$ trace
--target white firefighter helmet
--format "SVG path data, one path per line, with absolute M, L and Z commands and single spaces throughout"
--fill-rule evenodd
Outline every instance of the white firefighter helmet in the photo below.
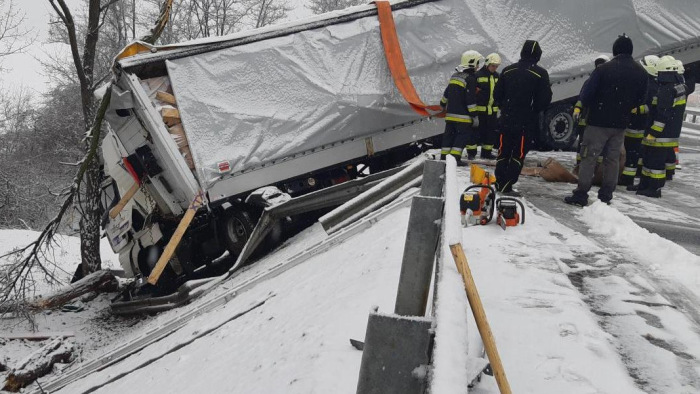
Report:
M 462 54 L 461 59 L 460 68 L 464 69 L 464 70 L 468 69 L 472 69 L 476 70 L 480 68 L 483 57 L 480 53 L 474 50 L 468 50 Z
M 641 64 L 650 75 L 656 76 L 658 73 L 656 67 L 657 64 L 660 59 L 658 56 L 654 55 L 647 55 L 641 60 Z
M 500 65 L 501 63 L 501 57 L 496 53 L 492 53 L 488 55 L 487 55 L 485 59 L 485 66 L 494 65 Z
M 678 64 L 675 58 L 669 55 L 661 57 L 657 63 L 656 68 L 657 72 L 662 72 L 669 71 L 678 72 Z
M 677 65 L 677 72 L 682 75 L 685 73 L 685 69 L 683 65 L 682 61 L 677 59 L 676 61 Z

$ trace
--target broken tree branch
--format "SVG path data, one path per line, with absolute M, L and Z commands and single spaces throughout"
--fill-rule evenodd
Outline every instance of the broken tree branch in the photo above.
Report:
M 73 351 L 73 344 L 60 338 L 56 338 L 21 362 L 17 367 L 13 368 L 7 378 L 3 389 L 12 392 L 17 392 L 22 388 L 48 373 L 53 369 L 53 365 L 58 362 L 67 363 L 71 358 Z
M 118 288 L 118 281 L 112 272 L 107 270 L 100 270 L 89 275 L 75 282 L 53 294 L 35 301 L 30 304 L 31 307 L 41 309 L 51 309 L 59 307 L 78 297 L 91 292 L 115 292 Z
M 165 0 L 161 6 L 160 13 L 155 25 L 148 34 L 140 38 L 139 40 L 150 44 L 154 44 L 160 36 L 164 29 L 169 19 L 170 14 L 172 7 L 172 0 Z

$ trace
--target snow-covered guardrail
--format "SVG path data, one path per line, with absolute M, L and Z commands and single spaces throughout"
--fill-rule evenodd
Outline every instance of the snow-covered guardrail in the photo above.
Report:
M 435 316 L 435 346 L 432 363 L 433 367 L 430 391 L 435 393 L 452 392 L 462 392 L 481 374 L 486 361 L 474 352 L 470 352 L 467 332 L 468 310 L 472 311 L 481 338 L 499 389 L 502 394 L 510 394 L 511 390 L 474 280 L 462 247 L 462 231 L 459 212 L 459 192 L 457 188 L 456 161 L 448 155 L 445 176 L 445 197 L 442 240 L 439 249 L 436 301 Z
M 409 394 L 428 391 L 436 393 L 464 392 L 484 370 L 488 364 L 480 349 L 470 352 L 468 331 L 469 311 L 472 310 L 501 393 L 511 393 L 474 281 L 461 245 L 462 237 L 458 200 L 456 161 L 450 157 L 446 162 L 426 161 L 423 170 L 421 194 L 413 197 L 404 250 L 394 313 L 380 313 L 376 308 L 369 315 L 357 390 L 358 394 L 397 392 Z M 435 273 L 431 312 L 425 317 L 430 295 L 430 287 L 434 267 Z

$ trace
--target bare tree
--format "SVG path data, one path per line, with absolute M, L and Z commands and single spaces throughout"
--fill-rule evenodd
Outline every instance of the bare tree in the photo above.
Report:
M 245 21 L 250 14 L 253 6 L 251 0 L 181 0 L 173 4 L 168 23 L 160 38 L 161 44 L 168 44 L 206 37 L 219 36 L 233 33 L 242 30 L 247 27 Z M 146 5 L 141 12 L 147 17 L 141 19 L 145 21 L 151 20 L 158 15 L 158 9 L 154 6 L 160 4 L 160 0 L 145 0 Z
M 12 0 L 0 0 L 0 71 L 2 71 L 2 61 L 4 57 L 24 51 L 28 47 L 34 42 L 35 36 L 32 36 L 32 31 L 24 27 L 25 18 L 25 14 L 19 12 L 16 8 Z
M 48 0 L 62 23 L 68 36 L 72 57 L 80 87 L 84 129 L 88 128 L 93 123 L 95 106 L 94 92 L 97 86 L 94 82 L 96 52 L 100 31 L 109 7 L 117 0 L 88 0 L 87 27 L 81 54 L 78 33 L 72 12 L 64 0 Z M 80 223 L 82 271 L 84 275 L 97 271 L 101 268 L 100 248 L 99 244 L 101 209 L 99 204 L 101 175 L 98 161 L 90 161 L 85 171 L 85 180 L 83 197 L 78 199 L 81 214 Z M 88 151 L 91 145 L 90 138 L 99 139 L 101 134 L 86 134 L 84 149 Z
M 79 191 L 83 182 L 90 182 L 89 171 L 97 166 L 96 154 L 103 120 L 111 98 L 111 84 L 108 86 L 97 110 L 85 106 L 93 101 L 87 101 L 84 93 L 87 88 L 91 94 L 95 87 L 92 82 L 95 49 L 100 27 L 103 26 L 105 13 L 115 0 L 103 3 L 98 0 L 89 0 L 87 32 L 82 59 L 79 54 L 75 25 L 72 15 L 64 0 L 48 0 L 66 28 L 69 37 L 71 50 L 79 79 L 84 121 L 89 115 L 94 114 L 95 118 L 85 138 L 89 143 L 87 152 L 80 163 L 72 185 L 67 193 L 58 213 L 44 228 L 37 239 L 28 245 L 0 258 L 16 257 L 12 263 L 0 268 L 0 310 L 15 310 L 23 305 L 32 284 L 32 271 L 37 267 L 50 279 L 56 280 L 52 273 L 40 261 L 44 254 L 51 249 L 51 244 L 62 220 L 76 198 L 80 198 Z M 164 0 L 159 19 L 148 36 L 141 39 L 153 44 L 161 33 L 168 19 L 172 0 Z M 83 268 L 94 260 L 86 262 L 85 247 L 82 237 L 84 219 L 81 219 L 81 251 L 83 262 Z M 96 246 L 96 257 L 99 265 L 99 243 L 93 244 L 93 234 L 89 234 L 88 246 Z M 93 228 L 96 241 L 99 241 L 99 220 Z M 99 200 L 99 188 L 96 184 L 97 193 L 96 200 Z M 85 217 L 85 211 L 83 207 L 83 218 Z
M 369 2 L 365 0 L 310 0 L 306 7 L 310 10 L 315 14 L 319 14 L 341 9 L 344 9 L 348 7 L 357 5 Z
M 253 27 L 258 28 L 273 24 L 287 17 L 287 14 L 291 9 L 285 0 L 252 0 L 253 7 L 252 5 Z

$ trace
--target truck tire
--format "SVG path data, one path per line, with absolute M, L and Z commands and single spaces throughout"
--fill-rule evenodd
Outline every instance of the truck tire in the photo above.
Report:
M 543 129 L 543 134 L 541 139 L 545 147 L 556 150 L 567 150 L 573 148 L 577 137 L 575 130 L 573 118 L 571 114 L 572 104 L 557 104 L 548 109 L 544 114 Z
M 234 259 L 241 253 L 255 226 L 255 224 L 249 212 L 234 208 L 230 208 L 224 214 L 224 218 L 219 227 L 221 238 L 227 249 Z

